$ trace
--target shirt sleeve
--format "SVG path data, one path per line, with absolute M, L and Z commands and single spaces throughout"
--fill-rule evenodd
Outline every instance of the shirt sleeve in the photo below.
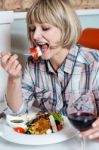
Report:
M 99 62 L 98 60 L 97 66 L 98 66 L 96 70 L 95 68 L 94 74 L 95 72 L 94 76 L 93 85 L 93 91 L 95 98 L 98 112 L 99 114 Z
M 23 103 L 20 108 L 17 112 L 13 112 L 13 111 L 7 104 L 7 106 L 4 111 L 4 112 L 8 114 L 15 115 L 24 114 L 25 113 L 27 108 L 25 103 Z
M 27 65 L 24 71 L 22 79 L 22 100 L 23 102 L 20 108 L 17 112 L 13 112 L 13 111 L 7 104 L 7 107 L 5 111 L 7 113 L 15 115 L 22 114 L 28 112 L 30 110 L 35 99 L 34 86 L 33 80 L 30 73 L 30 67 L 27 62 Z

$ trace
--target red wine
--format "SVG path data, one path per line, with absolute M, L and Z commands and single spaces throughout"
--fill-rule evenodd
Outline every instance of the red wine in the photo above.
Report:
M 68 117 L 68 118 L 73 126 L 79 130 L 82 131 L 84 131 L 90 128 L 92 124 L 96 119 L 96 116 L 94 114 L 88 113 L 83 113 L 85 112 L 81 113 L 79 116 L 77 113 L 70 114 Z

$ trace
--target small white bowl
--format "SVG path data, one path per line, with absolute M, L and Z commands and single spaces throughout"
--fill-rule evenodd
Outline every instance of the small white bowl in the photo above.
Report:
M 23 114 L 25 115 L 20 115 L 16 116 L 8 115 L 6 116 L 6 120 L 7 124 L 13 128 L 17 127 L 21 127 L 25 128 L 26 126 L 26 122 L 32 119 L 35 119 L 36 118 L 36 114 Z

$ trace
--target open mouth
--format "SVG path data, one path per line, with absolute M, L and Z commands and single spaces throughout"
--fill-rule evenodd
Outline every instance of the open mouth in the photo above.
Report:
M 49 47 L 49 45 L 47 44 L 38 44 L 38 46 L 39 46 L 41 51 L 43 52 L 41 53 L 46 53 Z

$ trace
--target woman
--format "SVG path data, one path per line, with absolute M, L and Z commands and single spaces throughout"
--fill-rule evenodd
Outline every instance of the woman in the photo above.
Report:
M 66 115 L 66 111 L 69 101 L 71 97 L 76 98 L 89 91 L 93 91 L 96 102 L 98 109 L 99 91 L 99 83 L 98 85 L 99 77 L 99 52 L 91 50 L 87 48 L 82 47 L 76 44 L 79 38 L 81 30 L 79 20 L 69 1 L 70 0 L 36 0 L 33 4 L 28 12 L 27 17 L 27 22 L 28 36 L 32 47 L 38 46 L 42 52 L 42 56 L 38 61 L 34 61 L 33 57 L 29 57 L 27 62 L 27 66 L 22 77 L 21 65 L 18 60 L 17 55 L 13 55 L 13 56 L 9 53 L 1 53 L 2 57 L 2 64 L 3 68 L 7 71 L 9 75 L 8 79 L 7 96 L 7 102 L 10 109 L 16 114 L 22 113 L 27 111 L 31 108 L 32 104 L 36 101 L 40 109 L 44 111 L 54 111 L 62 113 L 64 115 Z M 91 134 L 89 130 L 81 134 L 84 136 L 95 136 L 97 128 L 99 129 L 99 127 L 92 128 L 92 133 L 95 132 L 94 134 Z M 93 124 L 99 124 L 99 119 Z M 99 135 L 96 136 L 99 137 Z

